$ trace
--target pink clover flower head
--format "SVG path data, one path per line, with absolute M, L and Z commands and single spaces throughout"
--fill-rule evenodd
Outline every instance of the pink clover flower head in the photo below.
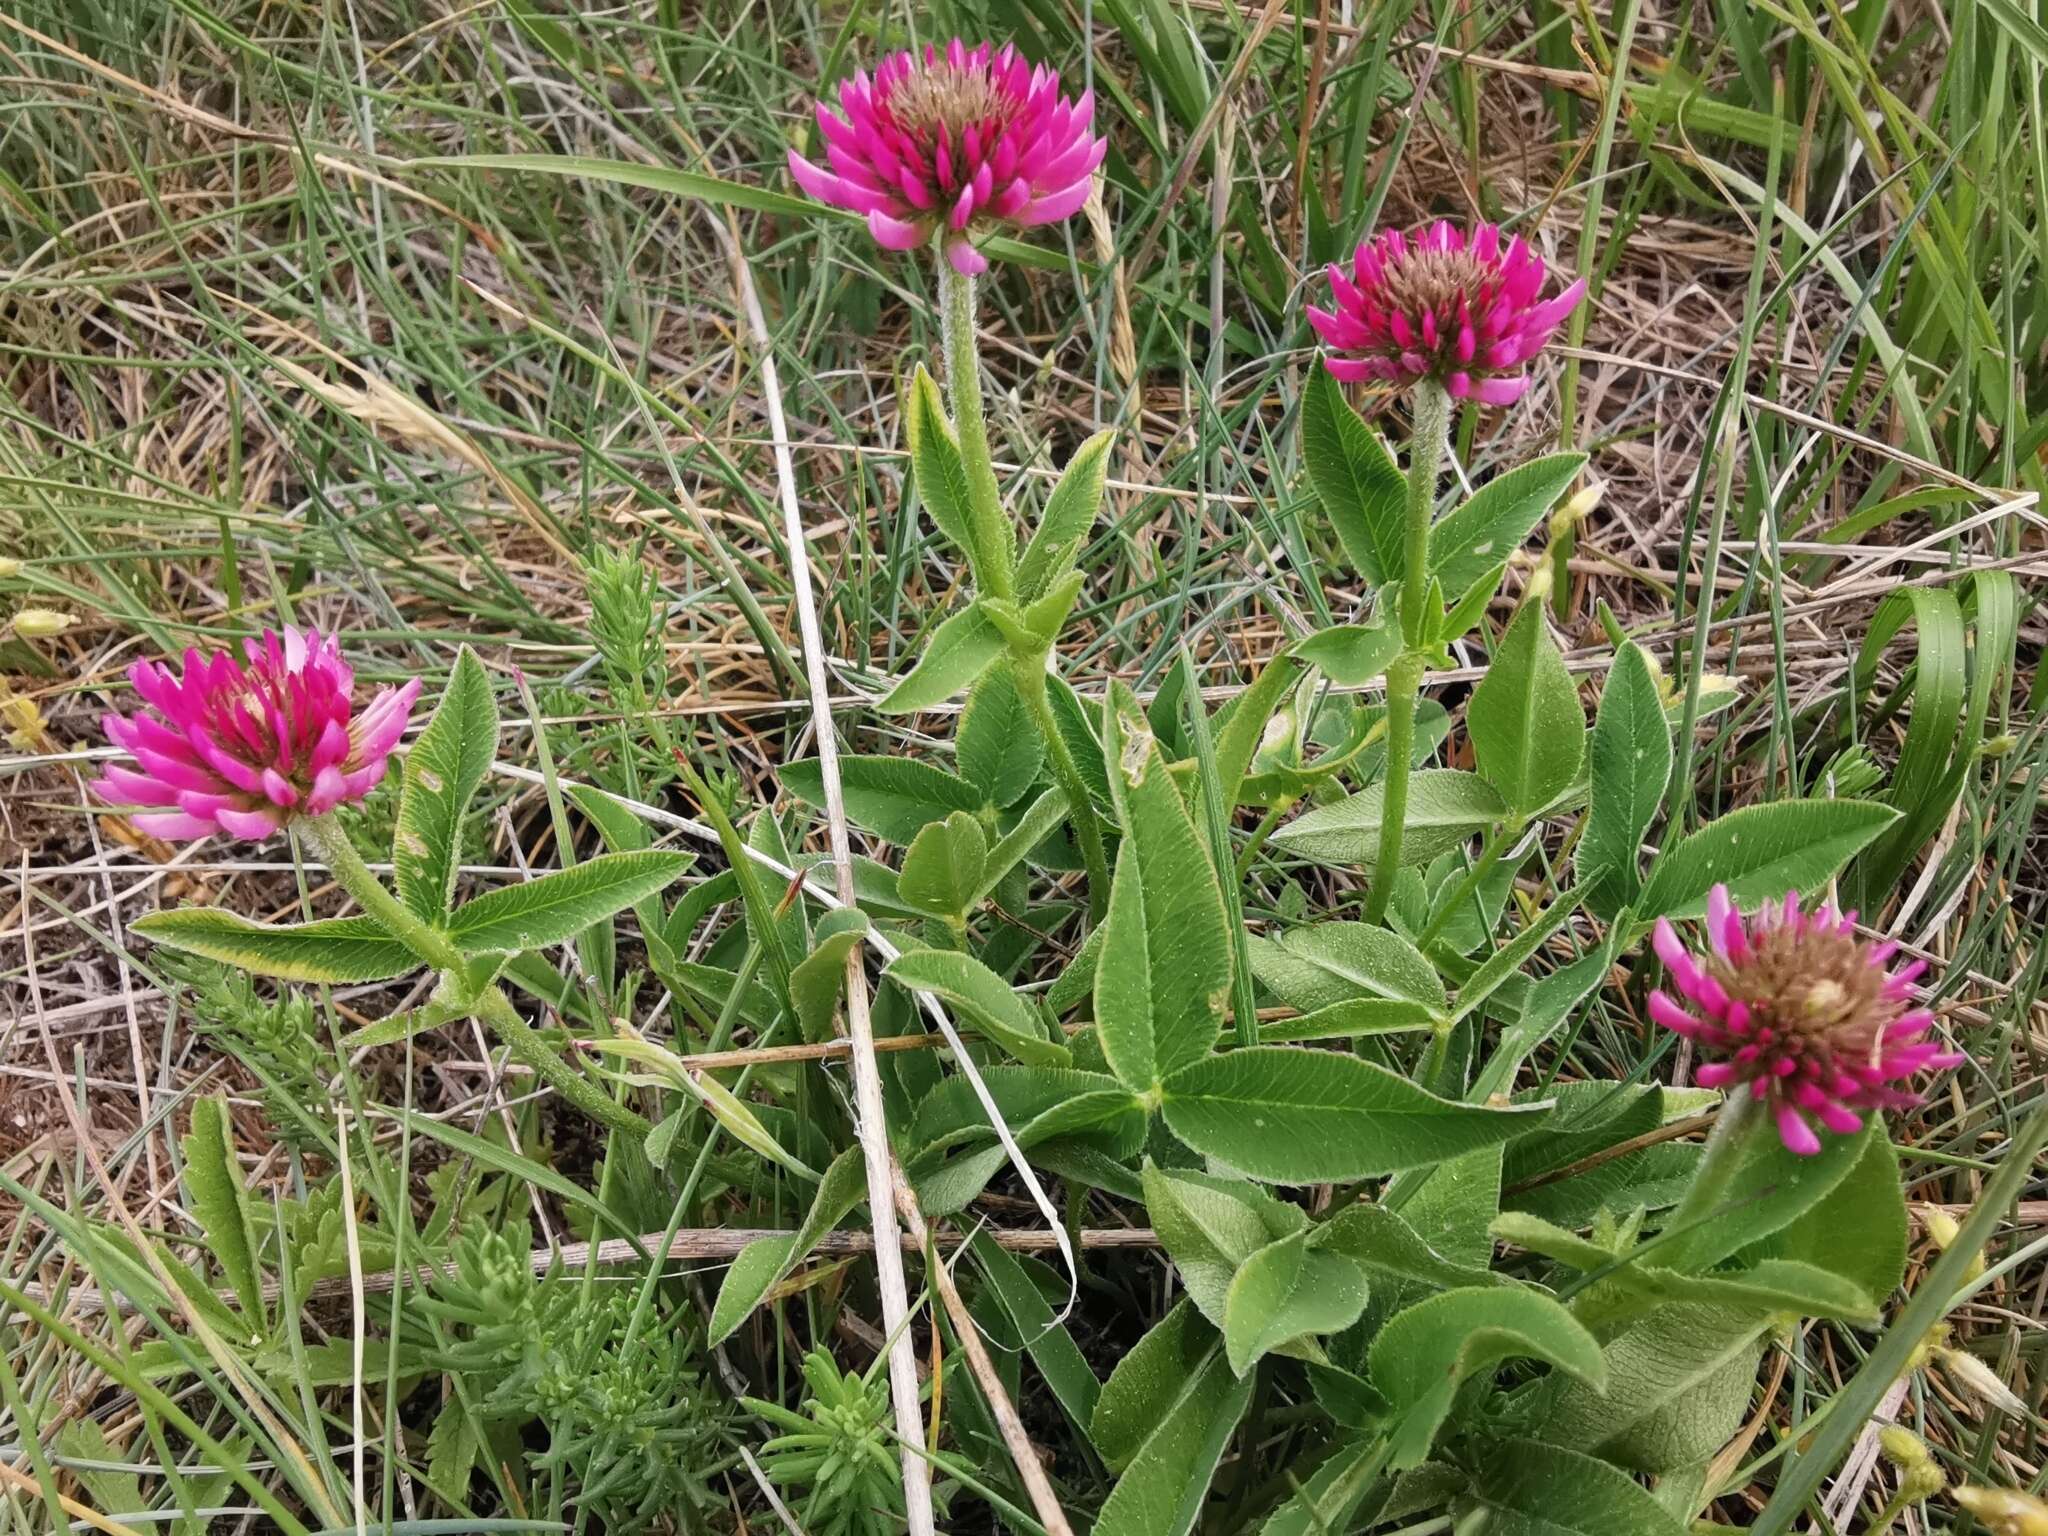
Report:
M 1061 222 L 1083 206 L 1108 142 L 1093 133 L 1093 92 L 1072 101 L 1060 93 L 1058 74 L 1024 60 L 1013 45 L 967 44 L 955 37 L 949 44 L 891 54 L 869 75 L 864 69 L 840 84 L 837 114 L 821 101 L 815 111 L 826 149 L 824 168 L 790 150 L 789 172 L 803 190 L 824 203 L 865 215 L 871 235 L 886 249 L 909 250 L 928 244 L 943 230 L 946 255 L 958 272 L 976 275 L 989 265 L 973 241 L 998 226 L 1018 228 Z
M 188 649 L 180 678 L 165 663 L 137 661 L 127 675 L 148 709 L 129 715 L 109 714 L 103 724 L 112 743 L 132 754 L 135 765 L 109 764 L 92 787 L 110 805 L 146 807 L 132 818 L 138 830 L 167 839 L 197 838 L 218 832 L 249 839 L 265 838 L 296 816 L 320 816 L 341 804 L 361 800 L 382 780 L 420 689 L 420 679 L 380 690 L 359 714 L 352 707 L 353 674 L 333 637 L 289 627 L 243 643 L 244 657 Z
M 1747 1085 L 1772 1115 L 1785 1146 L 1807 1156 L 1822 1148 L 1814 1124 L 1840 1135 L 1860 1131 L 1864 1113 L 1913 1107 L 1923 1100 L 1906 1082 L 1920 1073 L 1950 1068 L 1964 1059 L 1928 1037 L 1935 1021 L 1915 984 L 1926 962 L 1890 968 L 1896 944 L 1866 942 L 1855 933 L 1855 915 L 1824 906 L 1812 914 L 1802 912 L 1795 892 L 1745 918 L 1720 884 L 1708 896 L 1708 951 L 1697 956 L 1687 950 L 1668 920 L 1657 921 L 1652 942 L 1680 996 L 1653 990 L 1648 1007 L 1655 1022 L 1695 1041 L 1714 1058 L 1695 1074 L 1701 1087 L 1731 1089 Z
M 1540 296 L 1549 272 L 1520 236 L 1504 239 L 1497 226 L 1481 222 L 1467 234 L 1442 220 L 1411 232 L 1389 230 L 1357 246 L 1349 276 L 1334 262 L 1327 267 L 1333 307 L 1308 307 L 1307 317 L 1328 347 L 1324 365 L 1334 377 L 1347 382 L 1374 380 L 1404 387 L 1424 379 L 1436 380 L 1452 397 L 1496 405 L 1512 404 L 1528 388 L 1527 366 L 1584 296 L 1586 283 L 1578 279 L 1550 300 Z

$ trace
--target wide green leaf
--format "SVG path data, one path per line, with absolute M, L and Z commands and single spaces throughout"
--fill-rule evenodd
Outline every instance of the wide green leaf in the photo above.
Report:
M 1585 464 L 1586 455 L 1569 451 L 1535 459 L 1500 473 L 1433 526 L 1430 542 L 1430 569 L 1447 594 L 1460 594 L 1499 566 L 1518 549 Z
M 1606 1385 L 1599 1391 L 1584 1383 L 1568 1383 L 1553 1400 L 1540 1432 L 1545 1439 L 1643 1472 L 1660 1473 L 1707 1459 L 1717 1453 L 1738 1428 L 1750 1404 L 1763 1336 L 1773 1324 L 1768 1315 L 1711 1306 L 1662 1306 L 1606 1345 Z
M 1105 715 L 1113 794 L 1122 831 L 1094 990 L 1098 1038 L 1111 1070 L 1137 1093 L 1149 1092 L 1180 1067 L 1204 1058 L 1216 1044 L 1230 982 L 1231 949 L 1220 888 L 1206 848 L 1149 728 L 1126 690 L 1114 688 Z
M 1609 1463 L 1564 1447 L 1515 1438 L 1490 1441 L 1486 1455 L 1476 1460 L 1469 1489 L 1455 1507 L 1457 1528 L 1485 1531 L 1486 1536 L 1688 1536 L 1685 1524 L 1668 1512 L 1635 1480 Z
M 1313 369 L 1301 403 L 1302 452 L 1309 480 L 1354 568 L 1371 583 L 1379 585 L 1401 572 L 1406 484 L 1382 441 L 1346 402 L 1336 381 L 1320 367 Z
M 907 846 L 925 825 L 941 820 L 954 811 L 978 812 L 982 803 L 981 793 L 969 782 L 921 760 L 886 756 L 841 756 L 839 764 L 845 809 L 849 820 L 889 842 Z M 786 764 L 780 773 L 781 786 L 807 804 L 821 810 L 825 807 L 821 770 L 817 758 Z
M 1233 1372 L 1242 1375 L 1265 1353 L 1289 1341 L 1338 1332 L 1359 1319 L 1368 1298 L 1367 1279 L 1359 1266 L 1333 1249 L 1311 1249 L 1309 1234 L 1305 1230 L 1277 1239 L 1252 1254 L 1238 1269 L 1227 1289 L 1224 1308 L 1225 1351 Z
M 449 921 L 448 933 L 466 953 L 515 953 L 569 941 L 593 925 L 668 885 L 689 866 L 691 856 L 677 852 L 650 850 L 633 853 L 603 854 L 572 867 L 486 893 L 458 908 Z
M 1609 919 L 1640 893 L 1639 854 L 1642 842 L 1661 805 L 1673 762 L 1672 734 L 1655 679 L 1643 650 L 1629 642 L 1618 651 L 1601 694 L 1590 743 L 1590 800 L 1586 826 L 1575 855 L 1580 881 L 1592 910 Z
M 446 918 L 459 863 L 461 823 L 470 801 L 490 767 L 497 741 L 499 718 L 489 681 L 475 654 L 466 645 L 460 651 L 438 708 L 404 759 L 393 841 L 393 860 L 398 891 L 408 908 L 425 922 L 437 924 Z
M 1255 1046 L 1214 1056 L 1182 1069 L 1164 1083 L 1163 1114 L 1170 1129 L 1193 1149 L 1270 1183 L 1309 1183 L 1372 1177 L 1433 1163 L 1532 1130 L 1549 1110 L 1538 1106 L 1498 1108 L 1450 1102 L 1425 1092 L 1399 1074 L 1350 1054 L 1282 1046 Z
M 1883 1135 L 1871 1134 L 1866 1152 L 1847 1175 L 1803 1216 L 1741 1256 L 1761 1254 L 1772 1260 L 1817 1268 L 1841 1278 L 1876 1305 L 1890 1295 L 1903 1281 L 1907 1256 L 1908 1224 L 1896 1151 Z
M 1526 601 L 1510 623 L 1468 705 L 1466 722 L 1479 772 L 1518 814 L 1535 814 L 1569 788 L 1578 775 L 1585 753 L 1585 726 L 1576 688 L 1545 622 L 1542 602 Z
M 1790 799 L 1750 806 L 1727 813 L 1683 839 L 1658 861 L 1635 907 L 1639 918 L 1700 916 L 1713 885 L 1725 883 L 1734 902 L 1746 906 L 1783 896 L 1789 890 L 1812 890 L 1830 880 L 1846 861 L 1899 818 L 1897 810 L 1870 802 L 1844 799 Z
M 1374 1339 L 1369 1354 L 1370 1379 L 1402 1419 L 1395 1432 L 1392 1466 L 1412 1467 L 1425 1460 L 1461 1382 L 1508 1359 L 1537 1359 L 1601 1392 L 1607 1385 L 1607 1367 L 1597 1340 L 1559 1303 L 1536 1290 L 1483 1286 L 1447 1291 L 1406 1308 L 1387 1321 Z
M 1401 652 L 1404 642 L 1397 626 L 1390 622 L 1370 626 L 1351 624 L 1330 626 L 1295 643 L 1295 655 L 1315 666 L 1337 684 L 1348 687 L 1362 685 L 1378 678 Z
M 1142 1186 L 1148 1218 L 1196 1307 L 1219 1328 L 1226 1324 L 1230 1288 L 1242 1265 L 1273 1241 L 1303 1232 L 1309 1223 L 1299 1208 L 1278 1200 L 1245 1181 L 1186 1169 L 1163 1169 L 1149 1163 L 1142 1170 Z
M 910 714 L 942 704 L 970 686 L 1005 652 L 1004 638 L 978 602 L 948 617 L 931 637 L 911 671 L 896 683 L 876 706 L 884 714 Z
M 1045 741 L 1032 722 L 1017 689 L 1012 668 L 1003 665 L 984 672 L 973 686 L 960 718 L 956 738 L 956 756 L 959 772 L 997 808 L 1008 808 L 1023 798 L 1037 779 L 1044 762 Z
M 969 955 L 951 950 L 923 949 L 906 951 L 888 966 L 884 976 L 904 986 L 931 993 L 953 1006 L 982 1035 L 1024 1063 L 1063 1067 L 1070 1059 L 1068 1048 L 1047 1038 L 1043 1026 L 1023 999 L 997 974 Z
M 1807 1157 L 1786 1148 L 1765 1112 L 1749 1104 L 1735 1145 L 1725 1151 L 1737 1159 L 1711 1211 L 1687 1231 L 1674 1233 L 1657 1253 L 1659 1264 L 1684 1273 L 1702 1272 L 1748 1245 L 1786 1229 L 1820 1205 L 1854 1171 L 1881 1130 L 1869 1126 L 1854 1136 L 1826 1136 L 1819 1152 Z
M 989 846 L 978 819 L 969 813 L 956 811 L 940 822 L 934 822 L 921 829 L 906 852 L 898 882 L 899 899 L 926 914 L 955 921 L 962 920 L 980 892 Z
M 1403 864 L 1424 865 L 1505 819 L 1509 808 L 1498 790 L 1475 774 L 1455 769 L 1424 769 L 1411 773 L 1402 852 Z M 1384 804 L 1384 784 L 1376 782 L 1357 794 L 1310 811 L 1274 833 L 1273 841 L 1295 852 L 1332 863 L 1370 863 L 1376 855 Z
M 384 980 L 418 970 L 423 962 L 369 918 L 358 916 L 296 924 L 265 924 L 214 908 L 187 908 L 148 914 L 131 925 L 132 930 L 169 947 L 209 958 L 254 974 L 295 981 L 340 984 Z
M 1044 595 L 1069 568 L 1100 511 L 1106 477 L 1108 452 L 1114 441 L 1114 432 L 1106 430 L 1093 435 L 1075 450 L 1048 498 L 1045 508 L 1016 569 L 1016 591 L 1026 603 Z
M 759 1238 L 744 1247 L 729 1267 L 715 1299 L 705 1341 L 707 1347 L 717 1345 L 734 1333 L 765 1297 L 866 1194 L 865 1166 L 861 1149 L 856 1145 L 841 1152 L 826 1168 L 802 1225 L 791 1235 Z

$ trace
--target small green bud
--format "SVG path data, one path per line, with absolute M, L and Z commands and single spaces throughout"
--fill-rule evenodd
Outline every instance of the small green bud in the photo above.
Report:
M 22 638 L 31 640 L 50 638 L 62 633 L 76 622 L 73 616 L 49 609 L 31 607 L 19 610 L 14 617 L 13 626 L 15 633 Z

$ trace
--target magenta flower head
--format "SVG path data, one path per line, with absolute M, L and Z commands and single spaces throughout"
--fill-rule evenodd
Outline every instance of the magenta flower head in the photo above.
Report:
M 1853 917 L 1825 906 L 1811 915 L 1801 912 L 1795 892 L 1745 920 L 1721 885 L 1708 898 L 1709 953 L 1694 957 L 1666 919 L 1657 922 L 1652 944 L 1690 1008 L 1658 989 L 1649 996 L 1651 1017 L 1719 1057 L 1698 1069 L 1700 1086 L 1729 1089 L 1746 1084 L 1773 1115 L 1784 1144 L 1795 1153 L 1813 1155 L 1822 1146 L 1811 1121 L 1842 1135 L 1862 1129 L 1861 1111 L 1913 1107 L 1922 1097 L 1901 1084 L 1921 1072 L 1954 1066 L 1964 1058 L 1925 1038 L 1935 1024 L 1932 1011 L 1916 1005 L 1922 960 L 1895 970 L 1887 968 L 1895 943 L 1867 943 L 1856 936 Z
M 1443 220 L 1410 234 L 1391 230 L 1357 246 L 1349 279 L 1334 262 L 1326 268 L 1334 299 L 1331 311 L 1309 306 L 1308 319 L 1331 350 L 1324 360 L 1329 373 L 1342 381 L 1381 380 L 1403 387 L 1424 379 L 1436 380 L 1454 397 L 1502 406 L 1518 399 L 1528 386 L 1526 367 L 1585 294 L 1585 280 L 1576 280 L 1551 300 L 1540 299 L 1548 270 L 1518 235 L 1505 243 L 1496 225 L 1479 223 L 1468 237 Z
M 1014 46 L 968 45 L 956 38 L 945 46 L 891 54 L 869 75 L 862 70 L 840 85 L 838 115 L 821 102 L 816 110 L 829 170 L 789 152 L 790 174 L 805 191 L 822 202 L 863 214 L 876 241 L 887 249 L 914 250 L 944 231 L 946 253 L 956 271 L 972 275 L 988 267 L 973 240 L 998 226 L 1023 227 L 1060 222 L 1082 207 L 1108 142 L 1094 135 L 1092 91 L 1073 101 L 1060 94 L 1058 75 L 1021 57 Z
M 110 713 L 103 722 L 110 741 L 134 755 L 135 768 L 111 763 L 92 789 L 107 803 L 152 808 L 132 817 L 139 830 L 164 838 L 195 838 L 219 832 L 259 840 L 298 816 L 317 816 L 366 796 L 382 779 L 421 686 L 417 678 L 379 692 L 359 715 L 352 708 L 353 674 L 331 636 L 288 628 L 244 641 L 244 662 L 228 651 L 207 655 L 188 649 L 181 679 L 160 663 L 137 661 L 127 675 L 149 709 L 129 717 Z

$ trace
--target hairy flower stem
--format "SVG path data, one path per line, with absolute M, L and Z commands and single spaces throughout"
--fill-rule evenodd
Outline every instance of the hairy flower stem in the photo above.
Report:
M 1008 600 L 1012 597 L 1016 542 L 1001 506 L 986 430 L 976 332 L 973 278 L 957 272 L 940 251 L 936 261 L 941 294 L 948 391 L 963 463 L 968 474 L 977 574 L 985 596 Z M 1091 923 L 1100 921 L 1106 908 L 1110 882 L 1101 826 L 1090 794 L 1053 715 L 1047 695 L 1043 657 L 1013 653 L 1012 662 L 1017 690 L 1042 738 L 1056 782 L 1068 799 L 1070 820 L 1081 848 L 1088 885 Z
M 962 460 L 967 472 L 976 573 L 985 595 L 1006 600 L 1013 596 L 1015 541 L 1001 505 L 986 428 L 978 352 L 974 278 L 958 273 L 940 251 L 936 263 L 941 291 L 942 337 L 946 360 L 946 383 Z
M 1012 663 L 1017 691 L 1044 741 L 1055 779 L 1068 801 L 1069 817 L 1080 845 L 1088 886 L 1088 899 L 1091 925 L 1102 922 L 1110 890 L 1110 878 L 1100 822 L 1091 795 L 1051 710 L 1042 658 L 1016 657 Z
M 370 870 L 334 817 L 307 817 L 294 825 L 363 912 L 395 939 L 459 988 L 470 960 L 445 933 L 416 916 Z M 575 1106 L 616 1131 L 643 1137 L 650 1128 L 645 1118 L 617 1103 L 574 1069 L 519 1014 L 495 982 L 481 989 L 470 1006 L 473 1013 L 494 1031 L 512 1055 Z
M 1413 416 L 1405 508 L 1400 618 L 1406 649 L 1388 667 L 1386 677 L 1387 734 L 1381 825 L 1373 875 L 1363 916 L 1370 923 L 1383 922 L 1400 861 L 1413 752 L 1414 726 L 1426 655 L 1429 596 L 1429 538 L 1437 484 L 1446 448 L 1450 416 L 1450 398 L 1440 384 L 1426 379 L 1415 386 L 1411 399 Z
M 1753 1093 L 1745 1086 L 1729 1092 L 1715 1121 L 1687 1192 L 1663 1228 L 1672 1235 L 1668 1251 L 1658 1262 L 1681 1273 L 1701 1265 L 1692 1252 L 1698 1248 L 1696 1229 L 1715 1216 L 1728 1199 L 1729 1188 L 1744 1162 L 1751 1133 L 1770 1135 L 1770 1126 Z

